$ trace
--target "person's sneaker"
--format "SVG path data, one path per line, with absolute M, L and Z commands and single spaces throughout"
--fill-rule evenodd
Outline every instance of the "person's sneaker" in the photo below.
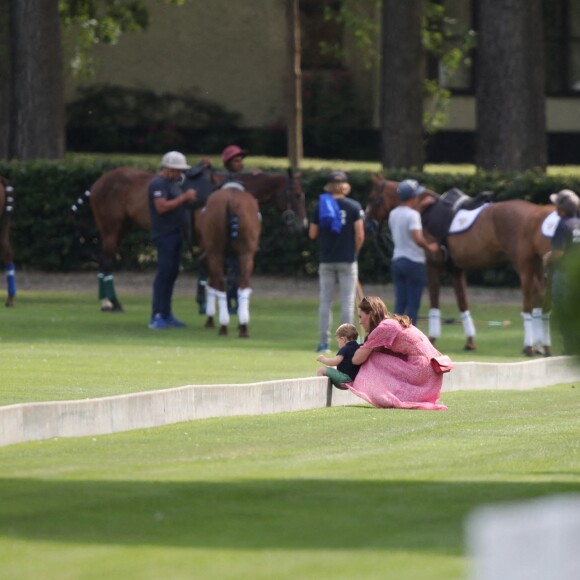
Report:
M 167 329 L 171 327 L 167 320 L 162 317 L 161 314 L 155 314 L 151 319 L 149 325 L 149 329 Z
M 317 346 L 316 351 L 317 352 L 329 352 L 330 350 L 329 344 L 321 343 Z
M 173 314 L 171 314 L 166 318 L 166 322 L 170 325 L 169 326 L 177 328 L 182 328 L 187 326 L 185 322 L 180 321 L 173 316 Z

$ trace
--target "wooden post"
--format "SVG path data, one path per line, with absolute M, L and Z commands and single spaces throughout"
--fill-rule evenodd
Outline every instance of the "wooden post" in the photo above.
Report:
M 291 168 L 298 168 L 302 162 L 303 154 L 302 111 L 302 90 L 301 67 L 301 42 L 299 0 L 286 0 L 287 5 L 288 57 L 288 79 L 287 118 L 287 148 L 289 161 Z

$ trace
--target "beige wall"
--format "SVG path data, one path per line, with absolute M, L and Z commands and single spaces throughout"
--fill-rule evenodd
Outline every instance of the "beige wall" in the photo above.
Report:
M 97 48 L 96 55 L 100 62 L 97 75 L 85 84 L 101 83 L 140 88 L 150 88 L 158 92 L 178 92 L 198 88 L 201 95 L 243 115 L 242 124 L 251 128 L 276 123 L 286 124 L 286 23 L 285 0 L 191 0 L 182 7 L 168 6 L 158 0 L 147 0 L 152 23 L 146 32 L 125 34 L 117 46 Z M 349 47 L 348 65 L 353 75 L 357 102 L 376 128 L 379 124 L 379 76 L 377 67 L 370 70 L 364 67 L 352 35 L 344 39 Z M 547 122 L 549 131 L 580 131 L 580 99 L 547 99 Z M 475 98 L 456 96 L 451 101 L 447 130 L 475 130 Z M 378 19 L 381 12 L 370 2 L 363 11 Z M 67 92 L 68 100 L 73 99 L 76 83 L 70 80 Z
M 100 61 L 97 75 L 90 82 L 142 88 L 151 88 L 158 92 L 177 92 L 198 87 L 201 95 L 243 115 L 243 124 L 247 126 L 260 126 L 285 119 L 286 37 L 284 0 L 253 0 L 249 2 L 226 0 L 193 0 L 180 7 L 166 5 L 156 0 L 148 0 L 151 20 L 150 28 L 144 33 L 125 34 L 118 45 L 97 47 L 96 54 Z M 70 81 L 67 98 L 73 98 L 76 83 Z

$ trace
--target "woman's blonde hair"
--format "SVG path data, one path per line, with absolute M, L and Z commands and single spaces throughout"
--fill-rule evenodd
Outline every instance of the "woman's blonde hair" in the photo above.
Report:
M 391 318 L 398 321 L 403 328 L 409 328 L 412 324 L 410 319 L 407 315 L 390 314 L 382 299 L 376 296 L 364 296 L 357 307 L 362 311 L 369 314 L 369 327 L 368 331 L 369 335 L 385 318 Z

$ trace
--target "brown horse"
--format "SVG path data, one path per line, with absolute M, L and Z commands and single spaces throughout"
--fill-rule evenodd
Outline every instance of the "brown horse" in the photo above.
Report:
M 10 238 L 10 224 L 14 206 L 14 189 L 7 179 L 0 177 L 0 250 L 5 267 L 7 284 L 7 299 L 5 305 L 13 308 L 16 292 L 15 267 L 13 261 L 13 253 Z
M 524 353 L 530 357 L 534 354 L 537 343 L 541 344 L 544 356 L 550 356 L 549 315 L 542 313 L 542 309 L 549 309 L 549 304 L 544 303 L 546 297 L 543 278 L 542 257 L 550 248 L 550 239 L 541 232 L 542 221 L 555 209 L 553 205 L 540 206 L 524 200 L 511 200 L 489 204 L 483 207 L 474 223 L 464 231 L 447 235 L 445 245 L 452 263 L 451 274 L 453 286 L 467 339 L 465 350 L 475 350 L 475 328 L 469 312 L 466 288 L 465 270 L 476 270 L 492 268 L 511 262 L 519 275 L 523 300 L 522 313 L 524 324 Z M 373 176 L 374 184 L 366 211 L 366 220 L 374 220 L 380 225 L 386 221 L 390 212 L 398 203 L 396 192 L 398 183 Z M 433 343 L 440 334 L 439 292 L 440 288 L 440 279 L 443 267 L 443 255 L 428 256 L 427 266 L 430 307 L 429 335 Z M 423 194 L 421 204 L 423 216 L 430 205 L 440 202 L 438 195 L 428 191 Z M 427 221 L 424 225 L 426 237 L 437 239 Z
M 104 174 L 96 181 L 85 195 L 89 200 L 92 211 L 101 239 L 101 254 L 99 258 L 99 295 L 102 311 L 122 311 L 122 307 L 116 295 L 112 273 L 120 245 L 128 226 L 134 224 L 142 229 L 149 230 L 150 224 L 148 193 L 148 186 L 155 173 L 130 167 L 119 167 Z M 241 174 L 235 177 L 255 196 L 259 204 L 274 202 L 278 208 L 287 227 L 291 229 L 303 228 L 306 220 L 305 198 L 300 185 L 300 174 L 289 171 L 288 175 L 275 173 Z M 193 234 L 199 245 L 203 247 L 201 239 L 201 209 L 211 190 L 212 182 L 208 173 L 204 172 L 196 180 L 186 176 L 183 187 L 193 187 L 197 190 L 200 201 L 192 205 L 192 226 Z M 81 197 L 73 207 L 73 213 L 78 213 L 78 207 L 83 200 Z M 223 181 L 223 177 L 216 175 L 217 180 Z
M 229 255 L 237 257 L 239 275 L 237 297 L 238 301 L 239 337 L 248 338 L 249 302 L 251 292 L 250 281 L 254 266 L 254 258 L 258 248 L 261 226 L 258 202 L 250 192 L 226 186 L 212 193 L 202 214 L 202 236 L 209 273 L 207 291 L 206 328 L 214 328 L 214 317 L 216 313 L 216 298 L 218 303 L 220 328 L 219 335 L 227 335 L 229 316 L 224 268 L 225 258 Z

